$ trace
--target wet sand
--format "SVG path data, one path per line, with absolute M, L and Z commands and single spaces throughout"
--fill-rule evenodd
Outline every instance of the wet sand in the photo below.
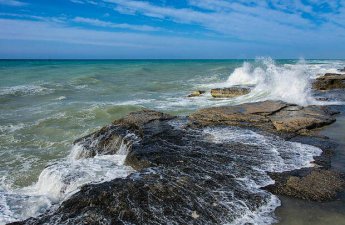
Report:
M 279 196 L 283 205 L 276 210 L 276 214 L 279 220 L 279 225 L 326 225 L 324 224 L 333 225 L 345 225 L 345 192 L 340 194 L 338 199 L 334 201 L 321 203 L 301 200 L 291 198 L 282 196 Z M 345 110 L 342 109 L 342 113 L 337 117 L 337 121 L 331 125 L 322 130 L 320 134 L 327 136 L 333 141 L 339 144 L 338 145 L 335 150 L 332 159 L 332 169 L 343 172 L 345 172 Z

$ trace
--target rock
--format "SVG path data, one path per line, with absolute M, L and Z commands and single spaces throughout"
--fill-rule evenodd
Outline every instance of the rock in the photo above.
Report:
M 319 97 L 317 98 L 316 99 L 316 100 L 321 101 L 329 101 L 330 99 L 326 97 Z
M 323 75 L 326 77 L 334 77 L 341 76 L 344 74 L 334 73 L 327 73 Z
M 332 120 L 326 108 L 313 106 L 303 107 L 278 101 L 266 101 L 263 102 L 243 104 L 238 106 L 226 106 L 200 110 L 190 116 L 190 126 L 186 126 L 187 119 L 149 110 L 134 112 L 91 134 L 77 140 L 76 144 L 83 146 L 86 153 L 79 157 L 91 157 L 97 155 L 118 153 L 125 145 L 128 151 L 125 164 L 137 170 L 127 177 L 101 183 L 85 185 L 76 193 L 51 210 L 36 218 L 31 218 L 15 224 L 149 224 L 224 224 L 233 222 L 244 214 L 257 211 L 269 204 L 272 198 L 272 194 L 255 186 L 248 187 L 245 183 L 269 179 L 267 173 L 259 169 L 263 165 L 272 165 L 272 160 L 277 154 L 283 159 L 290 160 L 292 156 L 282 150 L 282 139 L 270 134 L 269 141 L 276 140 L 275 152 L 271 151 L 272 145 L 264 147 L 259 143 L 230 141 L 222 142 L 212 139 L 202 126 L 212 125 L 211 129 L 223 128 L 224 125 L 251 126 L 278 132 L 273 120 L 282 124 L 282 130 L 293 131 L 300 129 L 312 129 Z M 333 197 L 342 185 L 337 174 L 322 171 L 303 175 L 301 173 L 275 174 L 278 185 L 267 187 L 271 191 L 301 198 L 322 200 Z M 292 149 L 292 142 L 286 142 L 284 148 Z M 285 117 L 293 117 L 297 120 L 288 121 Z M 320 141 L 319 145 L 325 145 L 325 141 Z
M 93 157 L 98 154 L 115 154 L 119 148 L 123 145 L 131 145 L 132 142 L 135 142 L 137 137 L 134 135 L 142 136 L 143 132 L 142 128 L 144 124 L 151 122 L 168 120 L 174 118 L 174 116 L 151 110 L 146 109 L 139 111 L 130 113 L 123 118 L 115 121 L 110 125 L 106 126 L 95 132 L 91 134 L 76 140 L 74 144 L 82 145 L 84 150 L 74 157 L 77 158 L 84 158 Z
M 192 93 L 187 96 L 188 97 L 196 97 L 200 96 L 205 93 L 205 91 L 199 90 L 195 91 L 192 92 Z
M 340 72 L 345 72 L 345 66 L 343 69 L 339 69 Z
M 277 131 L 293 132 L 297 132 L 305 129 L 309 130 L 331 124 L 336 120 L 330 116 L 330 112 L 326 111 L 324 108 L 317 106 L 300 107 L 296 108 L 295 106 L 288 106 L 282 110 L 273 114 L 273 115 L 269 116 L 272 123 Z
M 237 126 L 254 127 L 260 128 L 266 131 L 276 133 L 276 132 L 305 133 L 305 131 L 333 123 L 336 120 L 332 117 L 332 113 L 323 107 L 317 106 L 310 106 L 304 107 L 286 103 L 279 101 L 263 101 L 265 102 L 249 103 L 233 106 L 226 106 L 201 109 L 190 115 L 190 119 L 193 125 L 198 126 L 221 125 L 222 124 Z
M 228 88 L 220 88 L 212 89 L 211 91 L 211 95 L 216 98 L 231 98 L 243 95 L 250 93 L 250 89 L 249 88 L 237 87 L 232 87 Z
M 344 181 L 339 173 L 332 171 L 328 170 L 316 169 L 311 169 L 306 171 L 307 175 L 301 176 L 298 174 L 294 174 L 290 172 L 286 172 L 281 174 L 276 174 L 272 175 L 272 178 L 275 179 L 276 183 L 265 188 L 266 189 L 276 194 L 284 195 L 298 198 L 307 200 L 318 201 L 325 201 L 335 199 L 339 191 L 343 189 L 344 185 Z M 290 175 L 285 175 L 290 173 Z
M 210 140 L 208 136 L 204 134 L 202 129 L 181 128 L 173 124 L 181 124 L 185 119 L 175 118 L 166 114 L 146 110 L 136 113 L 132 113 L 95 133 L 79 140 L 79 144 L 89 145 L 89 138 L 97 138 L 91 142 L 99 154 L 119 151 L 118 144 L 103 145 L 97 143 L 109 143 L 120 138 L 124 139 L 133 132 L 133 136 L 137 136 L 128 147 L 129 152 L 126 159 L 126 164 L 138 170 L 125 178 L 120 178 L 102 183 L 85 185 L 75 194 L 61 203 L 57 208 L 36 218 L 32 218 L 15 224 L 144 224 L 223 224 L 233 222 L 245 213 L 250 213 L 259 209 L 270 202 L 272 196 L 269 192 L 258 189 L 249 188 L 238 178 L 253 176 L 260 178 L 268 174 L 257 170 L 263 161 L 268 160 L 267 154 L 258 155 L 259 146 L 235 142 L 221 143 Z M 256 157 L 254 161 L 250 156 Z
M 314 81 L 312 85 L 314 89 L 321 90 L 325 90 L 338 89 L 345 88 L 345 74 L 334 74 L 328 73 L 323 76 L 318 78 Z

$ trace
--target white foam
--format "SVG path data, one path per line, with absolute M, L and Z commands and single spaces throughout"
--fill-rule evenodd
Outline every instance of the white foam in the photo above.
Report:
M 209 140 L 218 143 L 236 143 L 257 146 L 257 152 L 249 152 L 237 153 L 240 158 L 250 157 L 251 165 L 253 171 L 256 171 L 252 174 L 246 174 L 244 178 L 239 174 L 233 174 L 237 177 L 236 179 L 241 185 L 246 190 L 253 193 L 258 193 L 262 192 L 269 195 L 270 199 L 263 205 L 255 211 L 251 211 L 244 202 L 240 204 L 233 203 L 238 211 L 242 213 L 232 224 L 256 224 L 260 225 L 267 224 L 271 224 L 277 222 L 273 214 L 275 209 L 280 205 L 280 200 L 275 196 L 259 188 L 275 183 L 267 174 L 267 172 L 280 172 L 303 168 L 312 166 L 313 157 L 318 156 L 322 153 L 322 150 L 316 147 L 308 145 L 293 142 L 285 141 L 278 137 L 274 136 L 265 136 L 249 130 L 232 127 L 227 127 L 225 128 L 205 128 L 203 132 Z
M 312 82 L 315 78 L 326 73 L 339 73 L 338 68 L 342 68 L 343 62 L 332 61 L 308 62 L 301 60 L 296 63 L 286 64 L 277 64 L 272 58 L 259 58 L 253 62 L 244 62 L 242 66 L 235 68 L 226 81 L 222 82 L 209 83 L 201 85 L 197 85 L 195 89 L 202 89 L 221 88 L 235 86 L 248 86 L 253 89 L 249 94 L 229 99 L 218 99 L 215 101 L 210 95 L 206 95 L 197 98 L 184 100 L 184 104 L 187 105 L 200 104 L 200 107 L 222 105 L 231 105 L 240 104 L 248 102 L 252 102 L 268 100 L 281 100 L 287 102 L 305 106 L 306 105 L 317 104 L 322 105 L 326 102 L 318 101 L 312 96 L 311 86 Z M 327 102 L 327 104 L 340 104 L 337 102 Z M 171 103 L 166 104 L 171 105 Z
M 73 146 L 71 153 L 65 160 L 50 165 L 43 170 L 40 175 L 37 182 L 31 186 L 15 190 L 8 190 L 4 193 L 0 193 L 0 208 L 4 209 L 0 216 L 0 224 L 37 216 L 53 205 L 61 202 L 68 197 L 78 191 L 81 186 L 88 183 L 96 183 L 103 182 L 126 176 L 133 172 L 133 168 L 123 165 L 128 151 L 128 146 L 123 143 L 115 155 L 97 155 L 92 158 L 87 158 L 81 157 L 87 155 L 82 152 L 86 151 L 82 146 L 78 145 Z
M 276 100 L 282 100 L 289 103 L 293 103 L 303 105 L 315 104 L 315 100 L 311 94 L 311 79 L 310 72 L 305 63 L 301 61 L 294 65 L 277 65 L 271 58 L 256 60 L 257 67 L 248 63 L 244 63 L 242 67 L 235 69 L 226 82 L 226 86 L 243 85 L 255 85 L 255 87 L 249 95 L 250 97 L 261 96 L 263 101 L 267 99 Z
M 57 100 L 61 100 L 59 101 L 66 99 L 66 97 L 65 96 L 61 96 L 57 98 L 55 99 Z
M 17 124 L 1 125 L 0 126 L 0 133 L 14 132 L 22 129 L 26 126 L 25 125 L 24 123 L 19 123 Z
M 9 87 L 4 87 L 0 88 L 0 96 L 3 95 L 26 96 L 24 95 L 41 95 L 51 93 L 53 90 L 46 88 L 40 85 L 29 84 L 27 85 L 21 85 Z

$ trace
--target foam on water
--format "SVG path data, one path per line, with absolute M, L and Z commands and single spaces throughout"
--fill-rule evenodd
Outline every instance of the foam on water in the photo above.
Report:
M 265 136 L 249 130 L 233 127 L 227 127 L 225 128 L 205 128 L 203 132 L 208 140 L 218 143 L 228 143 L 226 142 L 244 144 L 259 147 L 257 153 L 249 152 L 238 156 L 241 157 L 249 157 L 253 165 L 248 165 L 256 172 L 252 174 L 246 174 L 245 177 L 235 173 L 238 182 L 242 183 L 242 187 L 246 190 L 255 193 L 265 192 L 259 188 L 275 183 L 267 174 L 267 172 L 280 172 L 303 168 L 312 166 L 313 157 L 318 156 L 322 153 L 322 150 L 316 147 L 298 143 L 286 141 L 276 136 Z M 245 203 L 238 204 L 239 210 L 242 214 L 233 224 L 244 224 L 248 223 L 257 224 L 270 224 L 277 222 L 273 214 L 274 210 L 280 205 L 280 200 L 275 196 L 270 193 L 270 197 L 265 204 L 254 212 L 247 208 Z
M 85 158 L 84 150 L 83 146 L 77 145 L 73 146 L 70 154 L 65 160 L 54 163 L 45 168 L 41 173 L 36 183 L 28 187 L 12 190 L 11 188 L 0 190 L 0 224 L 4 224 L 12 221 L 21 220 L 31 217 L 37 216 L 52 206 L 60 203 L 74 193 L 78 191 L 81 186 L 88 183 L 96 183 L 108 181 L 116 178 L 125 177 L 134 171 L 132 168 L 124 165 L 124 161 L 126 157 L 128 148 L 123 142 L 115 155 L 97 155 L 92 158 Z
M 40 85 L 29 84 L 27 85 L 21 85 L 9 87 L 4 87 L 0 88 L 0 96 L 6 95 L 17 96 L 36 95 L 43 95 L 48 93 L 52 93 L 54 91 L 51 89 L 47 88 Z

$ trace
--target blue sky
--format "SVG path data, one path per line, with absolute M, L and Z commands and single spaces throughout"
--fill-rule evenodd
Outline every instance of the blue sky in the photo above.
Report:
M 153 59 L 170 58 L 252 58 L 260 56 L 270 56 L 274 58 L 345 58 L 345 0 L 237 0 L 143 0 L 38 0 L 34 1 L 24 0 L 0 0 L 0 58 L 93 58 L 97 59 L 108 58 L 149 58 Z

